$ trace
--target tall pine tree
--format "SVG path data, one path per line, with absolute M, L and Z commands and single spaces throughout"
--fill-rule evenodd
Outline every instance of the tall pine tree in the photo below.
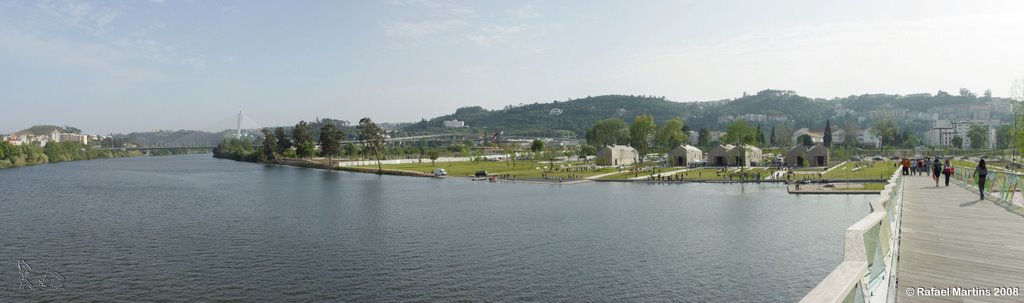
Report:
M 832 132 L 830 122 L 831 121 L 827 120 L 826 123 L 825 129 L 823 135 L 823 142 L 825 147 L 831 147 L 832 141 Z
M 755 137 L 756 135 L 755 141 L 755 145 L 759 145 L 763 146 L 764 144 L 764 135 L 762 131 L 761 124 L 758 124 L 756 128 Z

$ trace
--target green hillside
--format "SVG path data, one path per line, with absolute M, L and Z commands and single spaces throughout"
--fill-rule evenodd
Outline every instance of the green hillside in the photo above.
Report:
M 44 135 L 49 134 L 53 131 L 56 130 L 63 133 L 81 133 L 81 130 L 77 128 L 69 126 L 65 126 L 43 125 L 37 125 L 20 131 L 13 134 L 20 135 L 26 135 L 30 134 L 35 135 Z
M 659 121 L 678 116 L 690 116 L 698 107 L 693 104 L 668 101 L 661 97 L 613 95 L 607 95 L 559 102 L 539 103 L 517 106 L 511 106 L 497 110 L 488 110 L 477 106 L 460 108 L 451 114 L 409 125 L 404 130 L 408 132 L 423 132 L 438 131 L 443 128 L 443 121 L 456 119 L 463 121 L 472 128 L 485 128 L 505 131 L 506 134 L 517 135 L 540 134 L 557 134 L 574 137 L 580 136 L 594 121 L 611 117 L 619 117 L 628 121 L 639 114 L 652 114 Z
M 409 125 L 404 130 L 411 133 L 443 131 L 443 120 L 462 120 L 472 128 L 485 128 L 504 131 L 508 135 L 534 135 L 580 137 L 597 120 L 613 117 L 618 117 L 630 123 L 636 115 L 651 114 L 658 123 L 676 117 L 683 118 L 692 130 L 702 127 L 717 128 L 725 126 L 717 120 L 721 115 L 766 114 L 785 115 L 798 122 L 813 123 L 820 119 L 822 124 L 834 105 L 779 91 L 765 91 L 758 94 L 731 100 L 707 102 L 673 102 L 662 97 L 644 96 L 610 95 L 591 97 L 560 102 L 538 103 L 508 107 L 498 110 L 488 110 L 477 106 L 460 108 L 455 113 Z M 556 109 L 562 112 L 556 115 L 551 112 Z

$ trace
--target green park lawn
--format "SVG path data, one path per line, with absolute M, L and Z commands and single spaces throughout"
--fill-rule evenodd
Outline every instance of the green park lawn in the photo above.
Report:
M 511 161 L 487 161 L 443 162 L 439 161 L 432 164 L 429 160 L 419 163 L 383 165 L 383 169 L 414 171 L 432 174 L 435 168 L 444 168 L 450 176 L 472 177 L 477 171 L 486 171 L 490 174 L 502 174 L 513 176 L 518 179 L 538 179 L 545 175 L 552 178 L 562 177 L 568 179 L 570 174 L 582 178 L 603 173 L 616 172 L 615 168 L 600 167 L 596 169 L 590 169 L 590 165 L 576 162 L 555 163 L 553 167 L 546 168 L 550 163 L 533 160 L 521 160 L 515 162 L 515 166 Z M 359 167 L 376 169 L 376 165 L 359 166 Z
M 886 180 L 898 169 L 895 165 L 895 161 L 870 161 L 854 162 L 850 161 L 824 174 L 822 178 L 828 180 L 846 180 L 873 179 Z M 808 179 L 818 179 L 817 174 L 813 174 L 813 178 Z
M 684 180 L 691 181 L 729 181 L 752 180 L 757 178 L 758 173 L 760 173 L 760 179 L 764 179 L 771 175 L 776 170 L 771 168 L 761 167 L 754 167 L 752 168 L 745 168 L 741 170 L 730 169 L 729 171 L 723 172 L 716 168 L 707 168 L 695 169 L 675 174 L 675 176 L 680 177 Z
M 968 168 L 972 169 L 976 167 L 978 163 L 976 162 L 966 160 L 958 159 L 952 159 L 954 160 L 950 160 L 951 164 L 956 168 Z
M 741 171 L 737 171 L 731 170 L 727 172 L 721 172 L 715 168 L 700 168 L 692 169 L 674 174 L 668 179 L 673 180 L 680 178 L 685 181 L 729 181 L 750 180 L 756 177 L 759 172 L 762 179 L 767 178 L 775 170 L 770 168 L 758 167 L 753 168 L 746 168 Z M 600 178 L 600 180 L 623 180 L 651 175 L 652 171 L 645 171 L 638 173 L 626 173 L 608 176 Z M 683 169 L 682 167 L 673 167 L 669 168 L 658 168 L 652 173 L 657 174 Z

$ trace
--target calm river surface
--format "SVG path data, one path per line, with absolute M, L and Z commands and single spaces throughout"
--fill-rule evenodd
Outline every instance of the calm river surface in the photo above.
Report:
M 0 170 L 0 301 L 86 301 L 109 302 L 170 301 L 318 302 L 323 301 L 387 302 L 404 301 L 603 301 L 786 302 L 798 300 L 841 261 L 843 229 L 867 214 L 869 196 L 788 195 L 782 185 L 662 184 L 591 183 L 567 186 L 477 182 L 461 179 L 438 179 L 385 176 L 263 165 L 212 159 L 209 154 L 84 161 Z M 21 278 L 17 265 L 23 259 L 39 278 L 48 269 L 64 275 L 63 289 L 18 289 Z

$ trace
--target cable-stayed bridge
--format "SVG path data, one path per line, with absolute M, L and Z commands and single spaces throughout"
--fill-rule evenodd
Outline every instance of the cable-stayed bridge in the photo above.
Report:
M 258 130 L 263 128 L 261 125 L 239 111 L 237 115 L 233 115 L 225 118 L 201 130 L 214 133 L 223 132 L 227 130 L 233 130 L 236 138 L 241 138 L 244 130 Z

